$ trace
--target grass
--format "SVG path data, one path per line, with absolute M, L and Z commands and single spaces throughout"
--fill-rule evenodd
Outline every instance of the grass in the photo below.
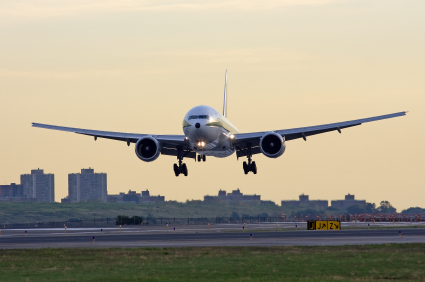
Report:
M 189 217 L 194 218 L 207 217 L 211 218 L 220 217 L 230 217 L 232 212 L 236 212 L 240 215 L 246 214 L 252 216 L 259 214 L 266 213 L 270 216 L 278 216 L 282 214 L 290 214 L 292 210 L 287 208 L 273 205 L 260 205 L 260 203 L 203 203 L 199 201 L 191 201 L 184 203 L 170 201 L 157 204 L 109 203 L 75 203 L 69 204 L 49 203 L 9 202 L 0 202 L 0 224 L 34 222 L 61 221 L 69 220 L 71 218 L 85 219 L 102 218 L 116 218 L 117 215 L 125 215 L 132 216 L 137 215 L 146 218 L 146 216 L 154 217 L 185 218 Z
M 388 244 L 380 245 L 325 247 L 225 247 L 191 248 L 170 248 L 160 249 L 148 248 L 126 249 L 49 249 L 27 250 L 1 250 L 0 255 L 0 281 L 195 281 L 298 281 L 302 280 L 315 281 L 333 280 L 344 281 L 370 281 L 387 280 L 410 281 L 425 280 L 425 244 Z

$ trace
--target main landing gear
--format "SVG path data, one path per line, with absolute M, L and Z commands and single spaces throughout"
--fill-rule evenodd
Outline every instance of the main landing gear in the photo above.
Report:
M 198 162 L 201 162 L 201 159 L 204 163 L 206 160 L 206 156 L 204 155 L 198 155 L 197 160 L 198 158 Z
M 257 174 L 257 169 L 255 161 L 252 162 L 252 160 L 251 147 L 248 148 L 248 153 L 247 155 L 248 159 L 248 163 L 244 161 L 243 164 L 243 169 L 245 174 L 249 174 L 247 173 L 251 171 L 255 174 Z
M 183 157 L 183 150 L 179 147 L 178 146 L 177 151 L 178 151 L 177 156 L 179 162 L 178 165 L 176 164 L 175 163 L 173 167 L 175 175 L 177 178 L 180 174 L 184 174 L 186 176 L 188 175 L 188 171 L 187 167 L 185 163 L 182 163 Z
M 188 174 L 188 170 L 186 164 L 181 164 L 181 161 L 179 161 L 179 165 L 175 164 L 174 165 L 174 172 L 177 178 L 182 172 L 186 177 Z

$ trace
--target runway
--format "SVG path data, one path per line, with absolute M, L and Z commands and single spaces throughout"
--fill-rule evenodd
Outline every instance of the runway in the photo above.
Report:
M 167 231 L 167 226 L 137 226 L 120 228 L 116 227 L 94 228 L 70 228 L 66 230 L 62 228 L 7 229 L 1 231 L 0 240 L 0 249 L 31 248 L 72 248 L 76 247 L 87 248 L 112 247 L 186 247 L 209 246 L 294 246 L 351 245 L 397 243 L 425 243 L 425 227 L 423 223 L 413 224 L 406 223 L 398 224 L 388 223 L 370 224 L 372 229 L 368 229 L 367 223 L 342 223 L 342 230 L 336 231 L 312 231 L 306 230 L 306 223 L 289 223 L 243 224 L 191 225 L 169 226 Z

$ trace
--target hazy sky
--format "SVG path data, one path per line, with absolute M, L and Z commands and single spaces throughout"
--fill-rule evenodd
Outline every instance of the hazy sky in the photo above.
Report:
M 297 199 L 300 193 L 310 194 L 310 199 L 342 199 L 347 192 L 371 202 L 389 201 L 400 211 L 411 206 L 425 207 L 425 1 L 301 1 L 117 1 L 56 1 L 2 0 L 0 6 L 0 183 L 20 182 L 20 175 L 38 167 L 55 174 L 56 202 L 68 194 L 67 175 L 88 167 L 108 174 L 108 194 L 149 189 L 154 194 L 165 195 L 166 200 L 202 199 L 203 195 L 216 195 L 219 189 L 230 190 L 238 188 L 245 194 L 260 194 L 263 200 Z M 135 157 L 134 144 L 129 147 L 124 142 L 97 139 L 70 133 L 31 128 L 31 122 L 113 131 L 159 134 L 182 134 L 182 119 L 190 108 L 203 103 L 221 111 L 225 69 L 228 69 L 228 118 L 243 132 L 274 130 L 349 120 L 409 110 L 408 116 L 365 124 L 338 132 L 327 133 L 301 140 L 288 141 L 285 154 L 276 160 L 260 155 L 253 156 L 259 170 L 257 175 L 243 173 L 242 162 L 233 155 L 225 159 L 209 158 L 203 164 L 186 159 L 190 176 L 175 178 L 173 171 L 174 157 L 162 156 L 154 162 L 146 163 Z

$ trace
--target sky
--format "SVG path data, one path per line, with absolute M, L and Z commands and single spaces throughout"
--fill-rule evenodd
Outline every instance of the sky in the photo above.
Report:
M 364 1 L 303 0 L 239 1 L 170 1 L 96 0 L 56 1 L 2 0 L 0 8 L 0 184 L 19 183 L 21 175 L 39 167 L 55 175 L 55 201 L 68 195 L 67 175 L 89 167 L 108 174 L 108 194 L 149 189 L 152 195 L 164 195 L 166 200 L 186 201 L 240 188 L 243 193 L 261 195 L 261 199 L 276 201 L 295 199 L 302 193 L 310 195 L 310 199 L 337 200 L 349 193 L 374 204 L 386 199 L 400 211 L 412 206 L 425 207 L 425 126 L 425 1 Z M 333 132 L 286 142 L 286 151 L 280 158 L 270 159 L 259 153 L 253 157 L 258 169 L 257 175 L 243 173 L 242 159 L 237 160 L 236 155 L 223 159 L 209 157 L 205 163 L 186 159 L 189 175 L 176 178 L 172 168 L 176 157 L 162 156 L 148 164 L 136 158 L 133 144 L 128 147 L 125 142 L 92 138 L 71 133 L 32 128 L 32 122 L 91 129 L 148 134 L 182 134 L 182 120 L 187 111 L 198 105 L 209 105 L 220 111 L 222 106 L 225 69 L 228 69 L 228 117 L 240 132 L 268 131 L 350 120 L 409 110 L 407 116 L 365 124 L 339 132 Z

